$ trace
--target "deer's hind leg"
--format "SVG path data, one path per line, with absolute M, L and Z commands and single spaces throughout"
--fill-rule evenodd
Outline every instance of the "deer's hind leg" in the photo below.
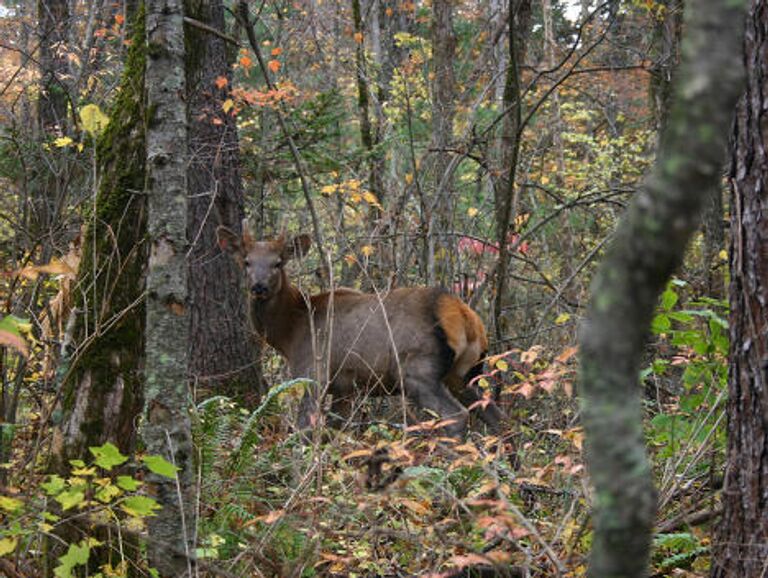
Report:
M 438 414 L 442 420 L 448 420 L 452 422 L 443 427 L 447 435 L 460 439 L 465 433 L 469 416 L 469 412 L 451 393 L 441 381 L 438 369 L 423 363 L 424 367 L 409 367 L 406 371 L 404 378 L 405 393 L 415 404 L 418 408 L 432 411 Z

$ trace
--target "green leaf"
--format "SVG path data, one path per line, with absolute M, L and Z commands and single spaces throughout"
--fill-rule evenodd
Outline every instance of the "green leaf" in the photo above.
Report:
M 104 503 L 110 503 L 114 498 L 122 493 L 120 489 L 114 485 L 110 484 L 103 487 L 97 491 L 95 495 L 96 499 Z
M 669 288 L 664 291 L 661 298 L 661 302 L 662 308 L 666 311 L 670 311 L 674 307 L 678 300 L 678 294 L 674 291 Z
M 67 510 L 82 503 L 85 499 L 85 494 L 83 490 L 77 489 L 69 489 L 71 490 L 64 491 L 55 496 L 55 500 L 61 505 L 63 510 Z
M 65 480 L 58 475 L 54 474 L 49 476 L 49 480 L 46 482 L 40 485 L 46 493 L 47 495 L 51 496 L 59 493 L 66 488 L 66 484 Z
M 95 456 L 95 464 L 104 469 L 109 471 L 114 467 L 122 464 L 129 460 L 127 456 L 122 455 L 116 446 L 109 442 L 108 442 L 101 446 L 89 448 L 90 452 Z
M 653 334 L 659 334 L 667 332 L 672 328 L 671 320 L 669 318 L 666 314 L 660 314 L 655 316 L 652 322 L 651 327 Z
M 166 460 L 162 456 L 152 455 L 149 456 L 143 456 L 141 459 L 150 471 L 154 473 L 168 478 L 175 479 L 176 473 L 181 469 Z
M 120 506 L 125 512 L 132 516 L 139 517 L 155 516 L 155 510 L 159 510 L 161 507 L 154 499 L 144 496 L 130 496 L 123 501 Z
M 122 489 L 128 491 L 135 491 L 141 486 L 141 482 L 129 476 L 122 475 L 117 477 L 117 485 Z
M 87 542 L 82 542 L 81 545 L 71 544 L 66 554 L 59 558 L 60 565 L 54 571 L 54 575 L 58 578 L 73 578 L 72 570 L 79 565 L 85 565 L 88 561 L 90 553 L 90 548 Z

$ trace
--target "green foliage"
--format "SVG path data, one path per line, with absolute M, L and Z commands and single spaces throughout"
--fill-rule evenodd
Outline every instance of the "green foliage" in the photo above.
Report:
M 680 292 L 688 286 L 680 280 L 673 280 L 662 295 L 659 310 L 652 323 L 652 331 L 663 344 L 668 344 L 668 353 L 655 359 L 641 374 L 642 379 L 661 385 L 673 396 L 650 421 L 649 433 L 651 445 L 655 447 L 659 458 L 666 459 L 688 454 L 691 459 L 699 452 L 689 451 L 690 446 L 698 447 L 711 442 L 719 453 L 724 451 L 725 435 L 722 417 L 727 383 L 727 357 L 729 344 L 726 319 L 727 303 L 709 299 L 688 301 L 683 308 L 677 308 L 680 301 Z M 683 460 L 682 466 L 688 465 L 688 460 Z
M 0 528 L 0 556 L 20 551 L 41 540 L 45 535 L 58 534 L 57 542 L 70 535 L 61 531 L 76 523 L 78 538 L 85 534 L 87 538 L 67 544 L 67 550 L 59 558 L 53 574 L 58 578 L 74 577 L 79 567 L 88 565 L 93 549 L 104 545 L 102 528 L 107 525 L 133 533 L 143 531 L 146 518 L 154 515 L 160 507 L 154 499 L 141 493 L 142 481 L 137 477 L 123 472 L 118 474 L 115 468 L 120 465 L 127 467 L 128 457 L 121 454 L 113 444 L 107 443 L 89 449 L 95 460 L 89 464 L 81 460 L 70 460 L 71 472 L 65 477 L 56 474 L 48 475 L 46 481 L 41 481 L 38 486 L 39 491 L 30 491 L 26 500 L 0 495 L 0 508 L 3 518 Z M 165 471 L 167 462 L 158 456 L 144 456 L 142 460 L 149 470 L 161 463 L 160 469 Z M 108 545 L 116 551 L 123 552 L 123 544 Z M 121 531 L 111 535 L 121 541 Z M 123 558 L 119 566 L 127 563 Z M 102 576 L 99 572 L 90 576 Z M 55 503 L 57 508 L 49 507 Z
M 701 540 L 691 533 L 673 533 L 669 534 L 659 534 L 654 537 L 653 545 L 654 549 L 653 562 L 658 571 L 666 573 L 677 568 L 687 569 L 699 557 L 709 552 L 709 547 L 702 544 Z

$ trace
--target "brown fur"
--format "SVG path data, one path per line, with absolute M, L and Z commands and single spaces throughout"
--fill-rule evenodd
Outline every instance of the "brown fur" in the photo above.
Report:
M 321 383 L 328 383 L 337 410 L 351 402 L 361 391 L 372 394 L 392 394 L 404 387 L 406 395 L 422 408 L 431 410 L 454 422 L 445 429 L 456 436 L 463 431 L 467 420 L 467 411 L 451 392 L 463 398 L 464 404 L 476 401 L 479 394 L 463 387 L 465 375 L 482 360 L 488 345 L 485 329 L 478 315 L 456 297 L 434 288 L 418 287 L 396 289 L 384 295 L 368 294 L 345 288 L 306 297 L 290 282 L 284 269 L 286 260 L 305 254 L 310 244 L 308 236 L 300 236 L 287 243 L 282 237 L 271 241 L 254 242 L 247 236 L 240 238 L 227 230 L 219 229 L 220 246 L 237 255 L 244 265 L 251 296 L 251 318 L 255 329 L 287 359 L 292 374 L 296 377 L 310 377 Z M 319 406 L 315 396 L 306 395 L 298 418 L 302 427 L 310 426 Z M 480 417 L 493 427 L 498 427 L 502 412 L 494 405 L 480 409 Z

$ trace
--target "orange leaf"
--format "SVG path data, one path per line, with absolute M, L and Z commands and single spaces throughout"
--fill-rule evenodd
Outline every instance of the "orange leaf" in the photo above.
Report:
M 279 56 L 282 52 L 282 48 L 278 47 L 272 48 L 271 55 L 275 57 Z
M 239 62 L 242 67 L 248 69 L 252 67 L 253 63 L 250 57 L 244 55 L 240 58 Z
M 357 44 L 362 44 L 364 38 L 362 33 L 360 32 L 356 32 L 354 35 L 354 39 Z
M 220 89 L 224 89 L 228 84 L 228 80 L 225 76 L 220 76 L 216 78 L 215 83 L 216 87 Z
M 276 60 L 270 60 L 268 63 L 268 69 L 274 73 L 278 72 L 281 66 L 280 62 Z
M 117 25 L 121 25 L 125 22 L 125 18 L 122 14 L 119 14 L 115 15 L 115 21 Z
M 564 363 L 574 356 L 578 351 L 578 347 L 574 347 L 566 348 L 558 357 L 557 355 L 556 360 L 560 363 Z

